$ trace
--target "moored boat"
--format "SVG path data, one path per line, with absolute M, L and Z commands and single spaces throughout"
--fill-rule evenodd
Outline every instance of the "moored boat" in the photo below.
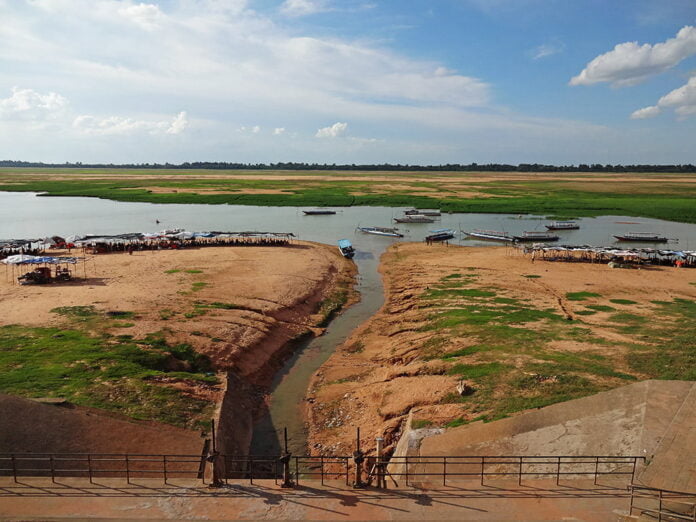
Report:
M 454 238 L 456 234 L 455 230 L 449 229 L 439 229 L 430 231 L 430 234 L 425 237 L 425 242 L 435 242 L 446 241 Z
M 411 209 L 404 212 L 405 215 L 413 215 L 430 216 L 437 217 L 441 216 L 441 212 L 436 210 Z
M 515 238 L 511 236 L 506 232 L 503 232 L 487 230 L 474 229 L 472 232 L 462 231 L 466 236 L 476 239 L 496 241 L 510 242 L 514 242 Z
M 338 246 L 339 250 L 343 256 L 349 259 L 353 259 L 355 252 L 354 248 L 349 240 L 345 239 L 338 239 Z
M 556 241 L 560 239 L 560 237 L 556 235 L 552 234 L 548 232 L 534 231 L 525 231 L 523 235 L 519 235 L 513 236 L 514 240 L 520 242 L 545 242 Z
M 391 237 L 404 237 L 398 230 L 397 228 L 383 227 L 359 227 L 355 230 L 359 230 L 364 233 L 375 235 Z
M 336 210 L 322 209 L 317 209 L 313 210 L 303 210 L 304 215 L 332 215 L 336 214 Z
M 621 235 L 613 235 L 618 241 L 633 242 L 641 242 L 664 243 L 668 242 L 670 240 L 668 238 L 654 233 L 644 232 L 628 232 Z
M 544 226 L 549 230 L 557 231 L 564 230 L 578 230 L 580 227 L 578 223 L 573 221 L 555 221 L 550 224 Z
M 431 217 L 427 216 L 418 214 L 419 215 L 407 215 L 403 217 L 398 218 L 394 218 L 394 221 L 398 223 L 433 223 L 436 221 Z

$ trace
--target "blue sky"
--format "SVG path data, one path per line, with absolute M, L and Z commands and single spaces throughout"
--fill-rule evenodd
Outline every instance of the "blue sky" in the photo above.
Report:
M 0 0 L 0 158 L 38 161 L 129 162 L 232 161 L 251 162 L 404 163 L 423 164 L 486 162 L 591 163 L 696 163 L 696 0 L 145 0 Z

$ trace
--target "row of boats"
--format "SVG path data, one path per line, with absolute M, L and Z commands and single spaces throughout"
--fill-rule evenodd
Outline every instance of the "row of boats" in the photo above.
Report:
M 430 224 L 435 222 L 437 218 L 441 218 L 441 212 L 436 210 L 430 210 L 412 209 L 404 212 L 404 216 L 393 218 L 396 223 L 417 223 Z M 303 210 L 303 213 L 308 216 L 314 216 L 335 215 L 337 211 L 329 209 L 315 209 L 313 210 Z
M 560 237 L 556 232 L 580 229 L 580 225 L 573 221 L 556 221 L 544 226 L 548 231 L 526 231 L 519 235 L 499 231 L 475 229 L 471 231 L 459 231 L 466 237 L 479 240 L 495 241 L 513 243 L 542 243 L 559 241 Z M 612 236 L 622 242 L 663 243 L 670 241 L 667 237 L 658 234 L 647 232 L 627 232 L 627 233 Z M 431 223 L 435 221 L 431 217 L 440 216 L 440 212 L 432 211 L 413 211 L 406 211 L 404 218 L 394 218 L 397 223 Z M 395 227 L 359 226 L 355 230 L 368 234 L 396 238 L 401 238 L 405 236 Z M 444 228 L 431 231 L 425 238 L 426 243 L 447 241 L 456 237 L 456 231 Z M 345 257 L 352 258 L 355 252 L 353 247 L 347 239 L 340 239 L 338 248 Z

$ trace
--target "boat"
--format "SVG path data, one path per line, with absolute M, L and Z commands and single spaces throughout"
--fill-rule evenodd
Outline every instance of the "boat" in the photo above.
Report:
M 549 230 L 578 230 L 580 227 L 578 223 L 573 221 L 555 221 L 550 224 L 544 226 Z
M 430 231 L 430 234 L 425 237 L 425 242 L 433 242 L 446 241 L 454 238 L 456 234 L 455 230 L 449 229 L 439 229 Z
M 441 212 L 436 210 L 426 210 L 416 209 L 412 209 L 404 212 L 405 215 L 411 215 L 432 216 L 437 217 L 441 216 Z
M 304 215 L 332 215 L 336 214 L 336 211 L 332 210 L 324 209 L 317 209 L 313 210 L 303 210 Z
M 390 237 L 404 237 L 403 234 L 399 233 L 397 228 L 381 227 L 359 227 L 355 230 L 359 230 L 364 233 L 375 235 L 385 236 Z
M 354 248 L 349 240 L 345 239 L 338 239 L 338 246 L 339 250 L 343 256 L 349 259 L 353 259 L 355 252 Z
M 556 241 L 560 239 L 559 235 L 555 235 L 548 232 L 536 231 L 525 231 L 522 236 L 517 235 L 512 237 L 519 242 L 545 242 Z
M 474 229 L 474 230 L 470 232 L 462 231 L 466 236 L 477 239 L 497 241 L 510 242 L 514 242 L 516 241 L 514 237 L 510 236 L 507 232 L 503 232 L 487 230 Z
M 431 217 L 427 216 L 418 214 L 420 215 L 407 215 L 403 217 L 399 218 L 394 218 L 394 221 L 398 223 L 433 223 L 436 221 Z
M 633 242 L 641 242 L 664 243 L 668 242 L 670 240 L 668 238 L 654 233 L 642 232 L 628 232 L 621 235 L 613 235 L 618 241 Z

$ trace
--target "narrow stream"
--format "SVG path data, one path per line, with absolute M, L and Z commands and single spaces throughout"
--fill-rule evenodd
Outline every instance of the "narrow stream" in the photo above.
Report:
M 294 455 L 308 454 L 306 428 L 303 416 L 302 408 L 309 381 L 314 373 L 347 338 L 355 328 L 375 314 L 383 304 L 384 296 L 382 281 L 378 271 L 379 257 L 390 242 L 382 240 L 381 244 L 375 243 L 370 250 L 358 250 L 354 260 L 358 266 L 359 272 L 356 289 L 360 294 L 360 301 L 335 316 L 322 336 L 310 339 L 298 347 L 294 354 L 277 374 L 272 384 L 269 411 L 255 424 L 250 453 L 257 455 L 275 455 L 282 449 L 283 429 L 288 428 L 288 448 Z

